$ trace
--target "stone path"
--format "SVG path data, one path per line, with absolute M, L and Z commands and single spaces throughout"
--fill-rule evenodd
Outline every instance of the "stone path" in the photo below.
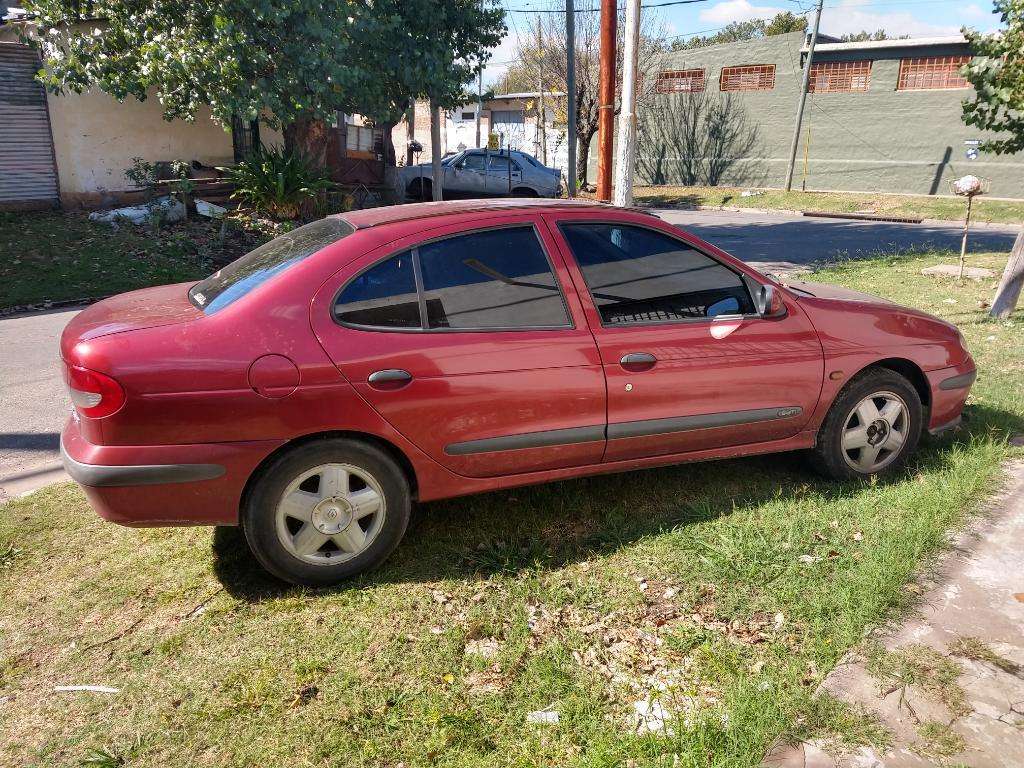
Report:
M 896 630 L 878 638 L 878 646 L 847 658 L 825 679 L 822 690 L 876 717 L 892 736 L 890 748 L 878 751 L 865 747 L 851 754 L 831 756 L 827 742 L 776 746 L 762 764 L 776 768 L 923 768 L 943 765 L 976 768 L 1019 768 L 1024 765 L 1024 461 L 1010 464 L 1007 488 L 991 505 L 989 513 L 962 534 L 923 586 L 922 602 L 915 616 Z

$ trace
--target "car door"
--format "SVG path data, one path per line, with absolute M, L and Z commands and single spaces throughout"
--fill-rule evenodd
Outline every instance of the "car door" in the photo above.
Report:
M 318 291 L 312 306 L 314 332 L 339 369 L 364 399 L 409 440 L 440 464 L 463 476 L 486 477 L 599 463 L 604 452 L 605 386 L 600 358 L 565 265 L 538 215 L 520 214 L 484 219 L 476 225 L 450 225 L 399 240 L 364 257 Z
M 508 195 L 522 180 L 522 172 L 517 163 L 506 154 L 496 154 L 490 153 L 488 159 L 487 182 L 487 190 L 489 195 Z
M 639 214 L 623 214 L 627 220 L 594 220 L 593 215 L 566 213 L 550 219 L 582 298 L 600 353 L 608 387 L 608 421 L 606 461 L 679 453 L 783 439 L 795 435 L 807 424 L 820 395 L 823 373 L 823 351 L 812 325 L 794 301 L 785 298 L 785 310 L 773 318 L 757 315 L 751 289 L 761 287 L 737 266 L 704 252 L 655 221 Z
M 487 194 L 486 175 L 487 158 L 484 152 L 467 152 L 460 159 L 445 167 L 445 173 L 443 185 L 445 192 L 457 192 L 460 197 L 482 197 Z

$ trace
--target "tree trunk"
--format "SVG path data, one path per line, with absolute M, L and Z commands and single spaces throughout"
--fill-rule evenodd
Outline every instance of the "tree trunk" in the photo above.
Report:
M 411 147 L 411 142 L 415 140 L 415 100 L 411 100 L 406 116 L 408 124 L 406 154 L 406 166 L 412 166 L 414 162 L 414 153 Z
M 436 102 L 432 98 L 430 102 L 431 118 L 431 155 L 432 177 L 432 200 L 437 201 L 443 200 L 443 170 L 441 164 L 441 137 L 440 110 Z
M 580 188 L 584 187 L 588 182 L 588 166 L 590 146 L 597 129 L 592 130 L 588 130 L 578 136 L 577 157 L 577 167 L 576 171 L 579 182 Z
M 1015 308 L 1024 284 L 1024 228 L 1018 234 L 1010 254 L 994 299 L 990 314 L 993 318 L 1008 319 Z
M 396 153 L 393 141 L 393 130 L 396 122 L 387 122 L 381 124 L 382 132 L 382 149 L 383 159 L 385 167 L 395 167 L 397 164 Z
M 285 126 L 283 131 L 284 145 L 287 152 L 297 153 L 305 157 L 310 164 L 318 168 L 327 169 L 327 152 L 330 130 L 326 122 L 317 118 L 303 116 Z

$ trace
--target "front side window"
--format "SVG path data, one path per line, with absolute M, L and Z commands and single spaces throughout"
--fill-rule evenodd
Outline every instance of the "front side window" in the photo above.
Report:
M 380 328 L 424 330 L 469 330 L 541 328 L 562 328 L 571 326 L 563 298 L 551 266 L 533 228 L 528 226 L 479 231 L 428 243 L 380 262 L 361 273 L 344 287 L 335 303 L 334 314 L 338 321 L 351 325 Z M 422 290 L 417 290 L 417 270 Z
M 206 314 L 210 314 L 238 300 L 256 288 L 300 261 L 355 231 L 351 225 L 339 218 L 327 218 L 305 225 L 278 237 L 243 256 L 194 286 L 189 290 L 189 300 Z
M 485 171 L 486 155 L 479 153 L 473 153 L 465 155 L 465 156 L 460 164 L 462 168 L 469 170 L 480 171 Z
M 611 325 L 688 320 L 727 314 L 753 314 L 755 310 L 749 293 L 740 275 L 711 258 L 668 236 L 646 228 L 616 224 L 589 223 L 585 224 L 561 224 L 561 230 L 580 268 L 604 324 Z
M 567 327 L 569 323 L 565 305 L 552 269 L 532 227 L 514 227 L 477 232 L 429 243 L 418 248 L 422 276 L 427 323 L 430 329 L 466 329 L 544 327 Z

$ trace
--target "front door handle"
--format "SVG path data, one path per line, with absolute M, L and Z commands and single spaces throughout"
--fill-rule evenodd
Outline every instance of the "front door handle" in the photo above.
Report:
M 624 369 L 635 372 L 644 371 L 654 367 L 657 361 L 656 357 L 652 354 L 648 353 L 630 353 L 623 356 L 620 360 L 620 364 Z
M 376 389 L 381 390 L 392 390 L 401 388 L 410 382 L 413 378 L 411 374 L 407 371 L 399 369 L 386 369 L 372 372 L 367 380 L 370 385 Z

